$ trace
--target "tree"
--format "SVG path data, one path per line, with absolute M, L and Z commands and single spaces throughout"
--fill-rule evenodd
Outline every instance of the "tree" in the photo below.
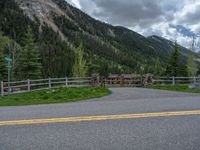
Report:
M 187 65 L 188 75 L 191 76 L 196 76 L 198 70 L 196 62 L 194 60 L 194 56 L 192 52 L 193 51 L 189 52 L 188 60 L 187 61 Z
M 40 62 L 40 56 L 39 51 L 36 47 L 35 41 L 34 38 L 32 31 L 33 30 L 29 27 L 28 26 L 27 32 L 23 38 L 23 46 L 21 51 L 20 52 L 19 62 L 18 67 L 18 73 L 21 79 L 36 79 L 41 77 L 41 73 L 42 65 Z
M 180 52 L 179 47 L 176 41 L 175 43 L 174 50 L 172 52 L 168 65 L 166 69 L 166 74 L 170 76 L 177 76 L 179 75 L 180 59 Z
M 162 74 L 162 68 L 159 57 L 156 59 L 156 60 L 154 68 L 154 75 L 159 76 Z
M 187 61 L 187 65 L 188 75 L 191 76 L 196 76 L 198 70 L 196 62 L 194 60 L 194 56 L 193 52 L 195 51 L 194 43 L 194 39 L 193 42 L 191 50 L 189 53 L 188 60 Z
M 84 58 L 84 52 L 83 43 L 81 43 L 79 47 L 75 50 L 75 61 L 72 69 L 73 75 L 73 77 L 85 77 L 87 73 L 88 68 L 86 64 L 86 60 Z
M 3 80 L 5 76 L 6 72 L 6 65 L 4 59 L 5 48 L 8 46 L 9 40 L 7 37 L 3 36 L 3 35 L 0 31 L 0 80 Z
M 182 76 L 187 77 L 188 76 L 188 72 L 187 65 L 183 64 L 181 64 L 179 68 L 179 75 Z
M 19 56 L 18 52 L 19 52 L 21 48 L 19 44 L 17 43 L 15 42 L 17 41 L 12 40 L 8 37 L 3 35 L 4 34 L 0 32 L 0 80 L 5 80 L 7 77 L 7 65 L 5 61 L 5 57 L 8 56 L 12 58 L 12 62 L 11 66 L 12 64 L 11 76 L 13 80 L 15 77 L 17 67 L 18 57 Z

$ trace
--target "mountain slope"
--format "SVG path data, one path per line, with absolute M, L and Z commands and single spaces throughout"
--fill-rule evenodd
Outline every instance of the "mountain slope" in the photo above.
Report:
M 34 30 L 35 38 L 41 53 L 43 66 L 44 70 L 43 73 L 45 77 L 49 76 L 53 77 L 71 75 L 71 69 L 74 59 L 74 48 L 78 46 L 82 41 L 85 47 L 85 54 L 89 67 L 89 73 L 100 72 L 101 74 L 114 73 L 122 73 L 139 72 L 142 67 L 147 72 L 153 72 L 156 57 L 159 57 L 164 68 L 174 43 L 162 38 L 154 36 L 147 38 L 135 32 L 123 27 L 116 27 L 94 19 L 76 8 L 70 5 L 63 0 L 26 0 L 28 1 L 20 0 L 1 0 L 0 5 L 0 30 L 4 32 L 8 36 L 16 40 L 20 45 L 22 42 L 21 36 L 22 37 L 29 25 Z M 182 58 L 184 59 L 188 50 L 182 47 L 181 48 Z

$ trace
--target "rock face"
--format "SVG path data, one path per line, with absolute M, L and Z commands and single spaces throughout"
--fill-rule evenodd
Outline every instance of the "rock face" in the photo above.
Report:
M 53 14 L 59 16 L 66 16 L 65 12 L 58 7 L 58 5 L 51 0 L 15 0 L 19 5 L 20 7 L 24 12 L 31 20 L 36 21 L 36 18 L 40 21 L 41 25 L 45 23 L 51 27 L 54 31 L 59 33 L 63 40 L 65 38 L 64 34 L 60 31 L 56 24 L 55 24 L 52 16 Z
M 51 19 L 52 13 L 55 13 L 57 15 L 65 15 L 65 13 L 51 0 L 30 0 L 26 1 L 22 0 L 15 0 L 19 5 L 22 10 L 33 20 L 34 20 L 36 15 L 41 22 L 45 22 L 50 19 Z

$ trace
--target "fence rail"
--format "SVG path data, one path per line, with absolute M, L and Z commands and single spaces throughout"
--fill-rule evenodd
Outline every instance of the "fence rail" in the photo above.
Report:
M 109 87 L 135 87 L 142 86 L 142 80 L 143 82 L 141 75 L 140 77 L 128 78 L 112 78 L 104 79 L 100 82 L 103 82 L 104 86 Z
M 9 82 L 11 83 L 1 81 L 1 90 L 0 92 L 1 96 L 13 94 L 27 92 L 33 91 L 35 90 L 48 89 L 62 87 L 83 87 L 92 86 L 92 79 L 91 77 L 81 78 L 69 78 L 65 77 L 67 78 L 50 78 L 46 79 L 30 80 L 19 81 Z
M 185 84 L 195 84 L 200 83 L 200 77 L 154 77 L 153 80 L 153 84 L 158 84 L 165 85 L 172 84 L 170 85 Z

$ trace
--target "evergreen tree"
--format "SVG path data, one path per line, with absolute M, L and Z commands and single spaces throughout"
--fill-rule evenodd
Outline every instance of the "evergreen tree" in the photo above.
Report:
M 166 69 L 166 74 L 170 76 L 177 76 L 179 75 L 180 59 L 180 52 L 179 47 L 176 41 L 175 44 L 174 49 L 173 51 L 170 58 L 168 65 Z
M 194 43 L 194 39 L 193 42 L 191 50 L 189 53 L 188 60 L 187 61 L 187 65 L 188 75 L 191 76 L 196 76 L 198 70 L 196 62 L 194 60 L 194 56 L 193 52 L 195 51 Z
M 73 75 L 73 77 L 85 77 L 87 73 L 88 68 L 86 64 L 86 60 L 84 58 L 84 52 L 83 43 L 81 43 L 79 47 L 76 49 L 75 54 L 76 52 L 75 57 L 75 62 L 72 69 Z
M 160 76 L 162 73 L 162 68 L 159 57 L 156 59 L 156 60 L 154 68 L 154 75 L 156 76 Z
M 34 79 L 41 78 L 41 72 L 42 66 L 40 62 L 40 56 L 39 51 L 36 47 L 32 30 L 30 27 L 28 27 L 27 32 L 24 37 L 23 40 L 23 46 L 21 51 L 20 52 L 19 63 L 18 67 L 19 71 L 18 73 L 21 79 Z
M 179 76 L 187 77 L 188 76 L 188 72 L 187 65 L 183 64 L 181 64 L 179 68 Z

